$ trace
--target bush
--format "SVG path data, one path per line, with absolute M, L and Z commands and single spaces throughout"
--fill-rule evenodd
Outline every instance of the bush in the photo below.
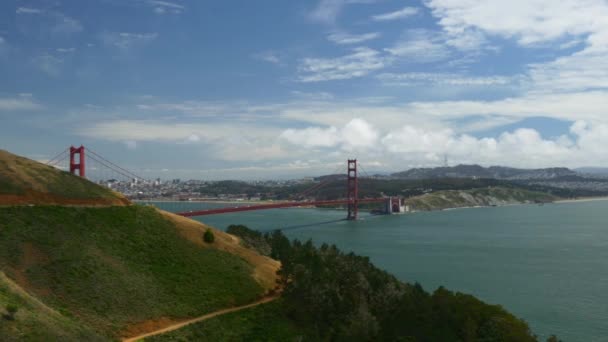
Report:
M 248 248 L 256 250 L 261 255 L 269 256 L 271 252 L 271 248 L 267 240 L 265 239 L 263 234 L 258 231 L 253 230 L 243 225 L 231 225 L 227 227 L 226 232 L 230 234 L 234 235 L 240 238 L 241 244 Z
M 204 234 L 203 236 L 203 240 L 207 243 L 213 243 L 215 238 L 213 233 L 211 229 L 207 229 Z
M 8 320 L 14 320 L 15 318 L 15 316 L 18 310 L 18 307 L 10 304 L 6 306 L 6 310 L 7 312 L 4 316 L 5 319 Z

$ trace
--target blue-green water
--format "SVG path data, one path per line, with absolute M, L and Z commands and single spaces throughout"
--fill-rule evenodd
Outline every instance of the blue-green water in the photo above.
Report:
M 363 216 L 363 220 L 355 222 L 340 221 L 346 215 L 343 211 L 308 209 L 284 209 L 206 216 L 199 220 L 223 230 L 229 224 L 240 223 L 264 232 L 280 228 L 291 238 L 312 239 L 317 243 L 332 243 L 344 250 L 367 256 L 378 266 L 409 282 L 419 281 L 427 290 L 433 290 L 441 284 L 452 290 L 473 294 L 489 303 L 498 304 L 527 321 L 535 333 L 544 338 L 551 334 L 556 334 L 565 341 L 608 341 L 608 200 L 538 206 L 529 205 L 493 208 L 466 209 L 388 216 Z

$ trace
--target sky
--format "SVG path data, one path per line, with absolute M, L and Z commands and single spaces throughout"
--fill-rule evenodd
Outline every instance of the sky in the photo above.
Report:
M 416 167 L 442 165 L 446 156 L 450 164 L 500 165 L 526 168 L 608 166 L 608 0 L 310 0 L 306 1 L 190 0 L 3 0 L 0 4 L 0 148 L 44 162 L 71 145 L 84 145 L 120 165 L 148 177 L 210 179 L 270 179 L 320 175 L 344 166 L 347 158 L 357 158 L 368 172 L 394 172 Z

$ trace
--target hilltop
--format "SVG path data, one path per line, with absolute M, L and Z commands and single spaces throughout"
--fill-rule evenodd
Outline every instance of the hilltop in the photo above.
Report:
M 279 263 L 242 246 L 238 238 L 200 223 L 150 207 L 132 204 L 122 196 L 79 177 L 3 151 L 0 156 L 0 198 L 3 204 L 0 208 L 0 312 L 9 304 L 18 307 L 14 320 L 1 321 L 0 333 L 4 340 L 60 340 L 64 341 L 111 340 L 132 336 L 222 309 L 253 302 L 274 290 Z M 213 243 L 203 242 L 203 233 L 210 229 L 216 238 Z
M 4 150 L 0 150 L 0 205 L 37 204 L 82 205 L 127 205 L 131 203 L 122 195 L 77 176 L 23 157 L 12 154 Z

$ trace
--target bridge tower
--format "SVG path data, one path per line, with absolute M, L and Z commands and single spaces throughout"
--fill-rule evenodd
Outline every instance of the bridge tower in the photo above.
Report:
M 70 173 L 75 174 L 78 169 L 78 176 L 85 178 L 85 149 L 82 145 L 77 148 L 73 146 L 70 147 Z M 76 162 L 76 155 L 78 155 L 78 162 Z
M 349 159 L 348 162 L 347 185 L 347 191 L 348 209 L 347 220 L 356 220 L 358 215 L 358 191 L 357 168 L 357 159 Z

